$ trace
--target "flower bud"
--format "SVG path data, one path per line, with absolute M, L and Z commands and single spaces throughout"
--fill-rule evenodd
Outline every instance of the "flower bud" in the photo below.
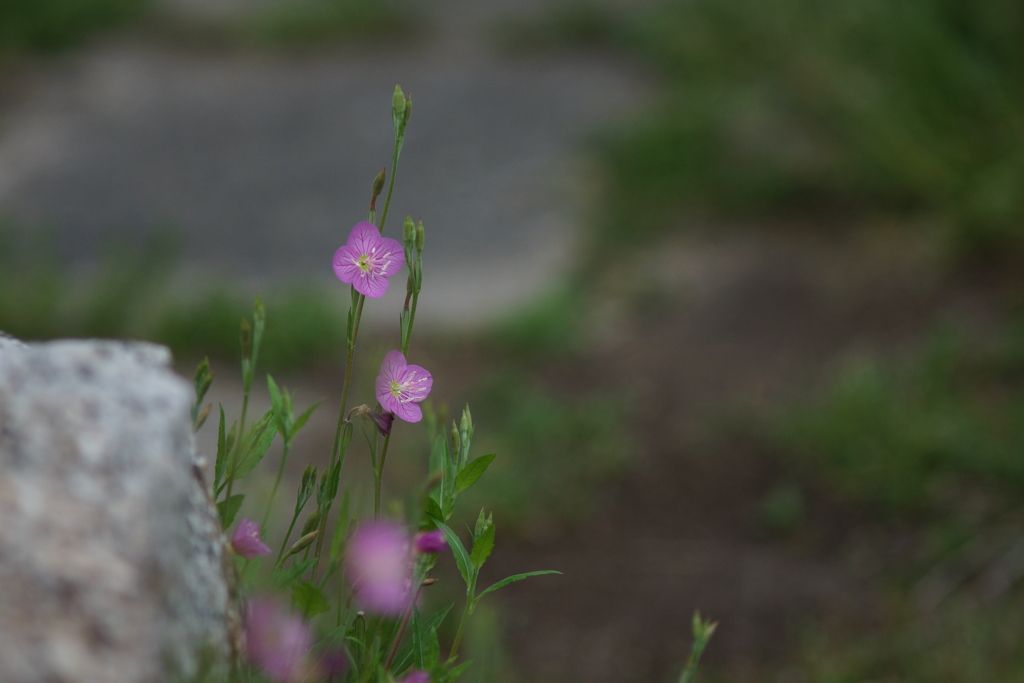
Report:
M 286 558 L 301 551 L 311 545 L 318 534 L 317 529 L 301 537 L 298 541 L 292 545 L 285 557 Z
M 414 547 L 416 551 L 421 554 L 435 554 L 446 551 L 449 547 L 443 532 L 440 529 L 428 532 L 419 532 L 414 538 Z
M 403 129 L 408 122 L 411 116 L 412 104 L 412 100 L 411 93 L 406 96 L 406 99 L 403 117 Z
M 406 98 L 401 88 L 400 84 L 396 84 L 395 90 L 393 94 L 393 115 L 397 117 L 403 117 L 406 109 Z
M 304 536 L 314 530 L 317 529 L 320 518 L 320 510 L 318 507 L 307 519 L 300 532 L 300 536 Z
M 421 218 L 418 222 L 416 229 L 416 245 L 417 251 L 421 253 L 424 246 L 425 234 Z
M 372 184 L 372 197 L 375 198 L 381 194 L 386 178 L 386 169 L 382 169 L 382 171 L 377 175 Z
M 416 238 L 416 227 L 411 217 L 407 213 L 403 227 L 403 236 L 404 240 L 407 245 L 412 244 Z

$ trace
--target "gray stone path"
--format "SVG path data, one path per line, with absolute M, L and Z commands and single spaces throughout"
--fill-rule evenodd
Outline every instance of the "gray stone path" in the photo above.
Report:
M 428 233 L 427 270 L 420 320 L 429 323 L 470 323 L 505 312 L 548 288 L 573 260 L 584 195 L 580 143 L 596 128 L 632 110 L 649 89 L 635 69 L 596 57 L 565 54 L 526 58 L 502 57 L 488 43 L 494 23 L 518 3 L 447 0 L 430 3 L 436 30 L 403 49 L 355 47 L 303 57 L 193 54 L 129 41 L 97 46 L 42 68 L 26 85 L 19 104 L 0 116 L 0 208 L 28 224 L 44 222 L 56 227 L 67 260 L 88 263 L 110 231 L 138 234 L 162 222 L 181 230 L 186 240 L 183 283 L 215 276 L 240 278 L 256 288 L 298 276 L 331 283 L 330 258 L 355 222 L 365 218 L 370 180 L 391 159 L 390 92 L 397 81 L 414 97 L 414 112 L 402 159 L 387 233 L 396 236 L 404 213 L 423 218 Z M 378 308 L 389 321 L 397 314 L 388 306 Z

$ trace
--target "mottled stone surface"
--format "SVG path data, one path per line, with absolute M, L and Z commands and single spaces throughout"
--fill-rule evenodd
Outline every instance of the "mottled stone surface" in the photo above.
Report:
M 116 682 L 169 680 L 175 670 L 186 677 L 194 672 L 201 649 L 224 653 L 227 640 L 228 591 L 223 575 L 221 534 L 214 509 L 197 474 L 188 413 L 192 398 L 189 385 L 169 370 L 169 351 L 156 345 L 99 341 L 65 341 L 26 345 L 0 337 L 0 681 Z

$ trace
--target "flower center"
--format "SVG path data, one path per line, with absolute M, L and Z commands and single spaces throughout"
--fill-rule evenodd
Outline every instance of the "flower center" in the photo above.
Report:
M 372 266 L 369 262 L 370 255 L 366 254 L 362 254 L 357 261 L 356 264 L 363 273 L 368 272 L 372 270 Z
M 392 380 L 389 387 L 390 392 L 395 398 L 402 399 L 402 385 L 398 381 Z

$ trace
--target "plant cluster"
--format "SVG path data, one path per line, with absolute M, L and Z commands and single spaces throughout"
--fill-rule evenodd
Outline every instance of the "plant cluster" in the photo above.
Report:
M 317 403 L 297 415 L 291 395 L 267 375 L 272 408 L 255 420 L 249 414 L 249 401 L 266 324 L 264 307 L 258 298 L 251 321 L 243 319 L 241 329 L 243 393 L 239 419 L 229 424 L 222 406 L 217 417 L 217 454 L 210 484 L 224 530 L 234 527 L 229 545 L 234 562 L 233 581 L 243 617 L 244 641 L 232 657 L 230 680 L 268 679 L 285 683 L 302 681 L 443 683 L 456 680 L 471 664 L 460 659 L 460 646 L 475 609 L 488 594 L 528 577 L 559 572 L 539 571 L 513 575 L 488 586 L 479 585 L 480 573 L 495 546 L 494 516 L 481 509 L 466 541 L 449 524 L 460 496 L 482 478 L 496 454 L 470 455 L 475 427 L 468 405 L 449 429 L 432 414 L 427 421 L 432 446 L 416 504 L 402 514 L 382 514 L 382 484 L 391 439 L 399 424 L 423 421 L 422 403 L 429 395 L 434 379 L 429 371 L 408 361 L 422 282 L 423 224 L 406 217 L 400 242 L 383 235 L 412 100 L 397 86 L 391 103 L 395 140 L 390 179 L 378 222 L 376 206 L 388 176 L 384 170 L 373 180 L 368 220 L 358 223 L 333 258 L 334 273 L 352 292 L 347 322 L 345 375 L 334 441 L 326 469 L 308 465 L 301 478 L 284 537 L 271 541 L 265 534 L 295 437 L 304 428 Z M 399 317 L 400 347 L 385 355 L 374 388 L 374 401 L 351 407 L 349 397 L 358 332 L 367 299 L 380 299 L 404 264 L 407 272 L 406 297 Z M 419 610 L 420 592 L 435 581 L 430 575 L 441 555 L 450 552 L 467 591 L 454 634 L 443 655 L 438 630 L 455 605 L 451 604 L 427 615 Z M 373 469 L 373 513 L 363 518 L 340 483 L 357 422 L 362 428 Z M 282 457 L 260 522 L 237 518 L 245 496 L 234 485 L 260 464 L 276 436 L 283 442 Z M 207 360 L 196 370 L 193 427 L 196 431 L 208 420 L 213 404 L 201 407 L 213 379 Z M 695 617 L 695 649 L 682 680 L 691 680 L 714 625 Z M 274 557 L 270 571 L 260 571 L 261 562 Z

